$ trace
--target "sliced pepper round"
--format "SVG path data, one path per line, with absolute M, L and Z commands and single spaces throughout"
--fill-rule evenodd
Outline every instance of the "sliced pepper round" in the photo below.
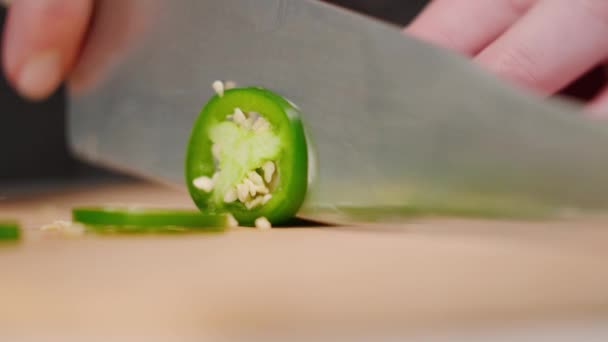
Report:
M 202 110 L 193 128 L 188 147 L 186 159 L 186 180 L 191 197 L 199 208 L 206 212 L 230 212 L 242 225 L 253 225 L 257 218 L 264 217 L 274 224 L 284 223 L 295 215 L 304 201 L 308 184 L 308 156 L 307 141 L 299 109 L 292 103 L 272 91 L 257 87 L 227 89 L 223 94 L 214 96 Z
M 0 240 L 18 240 L 20 237 L 20 229 L 19 225 L 15 222 L 0 222 Z
M 72 218 L 74 222 L 80 223 L 99 231 L 147 232 L 178 231 L 222 231 L 227 227 L 232 225 L 230 216 L 218 214 L 204 214 L 195 210 L 174 210 L 143 208 L 89 207 L 83 208 L 76 208 L 72 210 Z

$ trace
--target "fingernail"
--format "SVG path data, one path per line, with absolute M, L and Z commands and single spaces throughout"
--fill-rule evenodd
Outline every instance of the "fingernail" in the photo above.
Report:
M 17 79 L 17 89 L 23 96 L 32 100 L 41 100 L 49 96 L 59 85 L 61 81 L 62 68 L 60 55 L 57 51 L 52 50 L 40 53 L 28 59 L 22 68 Z

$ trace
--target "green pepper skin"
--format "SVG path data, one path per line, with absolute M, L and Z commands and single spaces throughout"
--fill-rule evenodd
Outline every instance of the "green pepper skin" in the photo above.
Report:
M 193 127 L 187 150 L 185 176 L 190 195 L 198 207 L 205 212 L 230 212 L 242 225 L 253 225 L 256 218 L 265 217 L 273 224 L 284 224 L 296 214 L 304 201 L 308 184 L 308 156 L 306 136 L 299 109 L 289 101 L 269 90 L 257 87 L 229 89 L 222 96 L 214 95 L 202 110 Z M 202 176 L 212 177 L 217 170 L 212 152 L 212 143 L 209 130 L 216 125 L 226 121 L 226 117 L 232 113 L 237 107 L 246 112 L 258 112 L 271 124 L 272 130 L 279 138 L 280 152 L 275 162 L 279 180 L 272 190 L 272 199 L 265 205 L 248 210 L 242 203 L 220 203 L 212 199 L 212 193 L 206 193 L 193 186 L 193 180 Z
M 86 207 L 81 208 L 73 208 L 72 213 L 73 221 L 92 227 L 94 231 L 113 230 L 135 232 L 149 232 L 169 230 L 176 228 L 180 229 L 182 228 L 193 231 L 222 231 L 229 226 L 229 219 L 227 215 L 208 214 L 204 214 L 194 210 L 173 210 L 145 208 Z
M 0 222 L 0 241 L 10 241 L 19 240 L 21 236 L 21 231 L 19 226 L 20 225 L 15 222 Z

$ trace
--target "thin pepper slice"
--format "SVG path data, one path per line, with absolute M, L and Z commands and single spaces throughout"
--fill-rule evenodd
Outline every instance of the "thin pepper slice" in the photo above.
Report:
M 19 224 L 15 222 L 0 222 L 0 241 L 3 240 L 17 240 L 21 237 L 21 232 Z
M 256 87 L 230 89 L 212 97 L 202 110 L 194 125 L 187 150 L 186 163 L 186 180 L 191 197 L 203 212 L 230 212 L 242 225 L 253 225 L 256 219 L 264 216 L 273 224 L 285 223 L 295 215 L 304 201 L 308 185 L 308 170 L 309 156 L 306 136 L 299 109 L 292 103 L 281 96 L 267 89 Z
M 228 227 L 233 225 L 232 219 L 229 215 L 215 214 L 204 214 L 198 211 L 194 210 L 142 208 L 98 207 L 73 208 L 72 215 L 73 221 L 83 224 L 94 231 L 101 232 L 123 232 L 130 233 L 153 232 L 179 232 L 183 231 L 218 232 L 224 231 Z

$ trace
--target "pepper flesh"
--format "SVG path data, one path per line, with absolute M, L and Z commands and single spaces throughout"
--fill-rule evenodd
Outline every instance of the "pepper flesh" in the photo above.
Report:
M 95 231 L 102 232 L 106 231 L 129 232 L 160 232 L 183 231 L 222 231 L 231 224 L 229 215 L 209 214 L 204 214 L 198 211 L 188 210 L 175 210 L 144 208 L 89 207 L 73 209 L 72 214 L 73 221 L 83 224 Z
M 21 233 L 19 225 L 15 222 L 0 222 L 0 240 L 18 240 L 20 237 Z
M 256 87 L 228 89 L 221 95 L 214 96 L 203 109 L 193 128 L 186 157 L 186 180 L 191 196 L 198 207 L 205 212 L 231 212 L 242 225 L 253 225 L 258 217 L 265 217 L 273 224 L 284 223 L 295 215 L 303 202 L 308 184 L 308 154 L 306 137 L 298 108 L 282 97 L 266 89 Z M 202 179 L 214 179 L 212 188 L 202 189 L 195 185 Z M 266 173 L 272 168 L 272 175 Z

